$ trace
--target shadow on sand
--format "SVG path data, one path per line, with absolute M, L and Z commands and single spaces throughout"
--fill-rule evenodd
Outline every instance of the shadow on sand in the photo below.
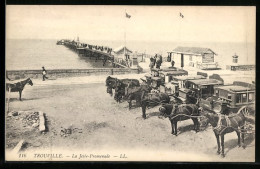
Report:
M 159 116 L 158 117 L 162 114 L 159 112 L 150 112 L 152 113 L 147 113 L 147 118 L 155 116 Z
M 238 149 L 238 139 L 236 138 L 234 139 L 233 139 L 226 141 L 224 145 L 227 150 L 225 151 L 225 155 L 226 154 L 231 150 L 237 147 Z M 245 143 L 245 148 L 253 142 L 255 138 L 254 134 L 248 134 L 250 135 L 245 135 L 245 141 L 244 139 Z M 241 141 L 241 149 L 243 149 L 242 146 L 242 138 Z M 217 148 L 217 147 L 218 146 L 214 147 Z
M 189 131 L 194 131 L 194 124 L 189 124 L 189 125 L 178 127 L 178 130 L 181 132 L 179 133 L 183 133 Z

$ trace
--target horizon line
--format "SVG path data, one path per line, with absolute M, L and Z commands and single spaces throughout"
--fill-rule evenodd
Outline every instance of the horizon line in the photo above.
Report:
M 132 41 L 147 42 L 147 41 L 152 42 L 172 42 L 177 43 L 175 42 L 186 43 L 245 43 L 245 41 L 191 41 L 193 40 L 189 41 L 181 41 L 175 40 L 177 41 L 161 40 L 129 40 L 127 41 Z M 53 38 L 5 38 L 5 40 L 58 40 L 65 39 L 67 38 L 60 38 L 62 39 L 55 38 L 51 39 Z M 122 42 L 125 40 L 121 39 L 123 40 L 119 40 L 113 39 L 114 40 L 103 39 L 105 40 L 99 39 L 89 39 L 89 41 L 122 41 Z M 254 42 L 246 42 L 249 43 L 256 43 Z M 83 39 L 83 41 L 87 40 L 88 39 Z M 67 39 L 69 40 L 74 40 L 72 39 Z

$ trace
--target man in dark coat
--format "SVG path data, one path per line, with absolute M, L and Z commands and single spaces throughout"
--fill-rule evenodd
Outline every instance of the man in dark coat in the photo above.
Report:
M 154 58 L 151 57 L 150 60 L 150 65 L 149 66 L 152 73 L 152 70 L 154 66 Z
M 160 67 L 162 63 L 162 56 L 160 55 L 161 56 L 157 56 L 156 63 L 156 68 L 159 69 L 160 69 Z

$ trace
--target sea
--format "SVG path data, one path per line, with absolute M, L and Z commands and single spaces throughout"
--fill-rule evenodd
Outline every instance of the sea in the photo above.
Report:
M 6 39 L 6 70 L 39 70 L 43 66 L 47 69 L 76 69 L 99 68 L 103 67 L 103 63 L 100 61 L 91 60 L 88 58 L 81 56 L 69 49 L 62 45 L 56 45 L 57 39 Z M 232 63 L 232 56 L 235 54 L 239 56 L 238 61 L 239 64 L 255 64 L 255 43 L 227 42 L 177 42 L 155 41 L 107 41 L 89 40 L 85 39 L 79 41 L 89 44 L 102 46 L 106 46 L 110 47 L 114 49 L 121 46 L 125 45 L 134 52 L 143 53 L 150 55 L 160 54 L 164 57 L 166 57 L 168 52 L 179 46 L 192 47 L 203 47 L 212 49 L 217 55 L 214 60 L 224 69 L 227 65 Z M 110 67 L 108 65 L 104 67 Z

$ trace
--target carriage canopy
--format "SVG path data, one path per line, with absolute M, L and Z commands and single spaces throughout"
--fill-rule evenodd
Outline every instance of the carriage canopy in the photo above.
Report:
M 200 98 L 204 98 L 204 99 L 213 95 L 214 93 L 214 86 L 224 85 L 223 84 L 223 82 L 215 79 L 196 79 L 194 80 L 187 80 L 185 83 L 185 87 L 194 91 Z
M 241 83 L 235 82 L 231 85 L 228 85 L 216 87 L 214 91 L 214 96 L 218 97 L 219 99 L 229 103 L 231 108 L 237 108 L 246 105 L 253 105 L 255 101 L 255 89 L 254 85 L 247 83 Z

